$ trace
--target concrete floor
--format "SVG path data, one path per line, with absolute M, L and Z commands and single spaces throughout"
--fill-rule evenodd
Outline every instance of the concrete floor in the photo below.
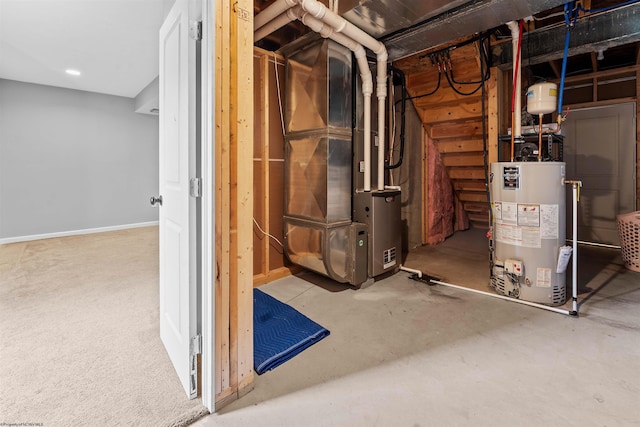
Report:
M 582 294 L 579 319 L 442 286 L 430 286 L 409 279 L 409 275 L 402 272 L 360 290 L 349 289 L 310 273 L 282 279 L 261 287 L 266 292 L 287 303 L 330 330 L 330 336 L 274 370 L 256 378 L 255 389 L 245 397 L 194 424 L 200 426 L 422 426 L 444 425 L 503 426 L 579 425 L 590 426 L 640 426 L 640 274 L 622 268 L 617 250 L 581 251 L 579 278 Z M 430 256 L 409 258 L 410 265 L 458 284 L 484 282 L 489 274 L 483 253 L 486 243 L 476 231 L 455 234 L 455 241 L 428 249 L 440 248 Z M 439 267 L 428 263 L 436 259 Z

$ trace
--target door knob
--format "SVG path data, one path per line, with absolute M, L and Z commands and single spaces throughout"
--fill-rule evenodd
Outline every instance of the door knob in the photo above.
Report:
M 161 195 L 157 197 L 152 196 L 150 199 L 150 202 L 151 206 L 155 207 L 158 205 L 160 205 L 161 207 L 163 200 Z

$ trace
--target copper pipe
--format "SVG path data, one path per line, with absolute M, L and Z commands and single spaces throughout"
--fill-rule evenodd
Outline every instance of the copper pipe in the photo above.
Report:
M 538 134 L 539 138 L 538 145 L 538 162 L 542 161 L 542 126 L 543 114 L 539 114 L 539 130 Z

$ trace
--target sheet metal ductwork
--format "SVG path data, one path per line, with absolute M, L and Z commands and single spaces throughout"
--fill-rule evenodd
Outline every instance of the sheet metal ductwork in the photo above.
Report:
M 287 82 L 285 92 L 286 107 L 285 112 L 285 252 L 292 262 L 327 276 L 339 282 L 357 285 L 367 280 L 367 234 L 365 224 L 352 223 L 351 210 L 352 114 L 352 56 L 350 50 L 329 40 L 321 40 L 295 52 L 287 58 Z
M 400 191 L 396 189 L 379 189 L 365 192 L 362 154 L 365 143 L 363 123 L 363 96 L 351 50 L 331 40 L 324 39 L 312 42 L 288 55 L 286 61 L 285 118 L 285 253 L 293 263 L 327 276 L 336 281 L 358 286 L 374 277 L 398 268 L 401 248 L 400 217 Z M 376 140 L 377 131 L 370 129 L 371 141 Z M 377 173 L 378 166 L 372 161 L 373 175 Z

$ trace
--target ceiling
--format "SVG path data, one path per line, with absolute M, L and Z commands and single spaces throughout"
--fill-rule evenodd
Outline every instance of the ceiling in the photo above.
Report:
M 158 74 L 158 31 L 174 0 L 0 0 L 0 78 L 135 98 Z M 451 32 L 466 29 L 469 33 L 485 30 L 507 20 L 501 13 L 507 3 L 517 5 L 512 7 L 513 13 L 520 15 L 549 8 L 549 12 L 557 13 L 561 8 L 552 9 L 562 0 L 518 0 L 514 3 L 503 0 L 445 2 L 440 0 L 431 0 L 420 5 L 404 0 L 342 0 L 339 6 L 343 14 L 375 34 L 391 46 L 398 57 L 452 40 L 460 34 Z M 306 33 L 305 29 L 293 23 L 279 32 L 290 40 Z M 637 47 L 628 45 L 622 50 L 609 49 L 605 54 L 606 60 L 616 58 L 621 51 L 639 57 Z M 537 67 L 533 74 L 546 76 L 558 67 L 551 61 Z M 621 2 L 610 0 L 592 0 L 592 7 L 608 6 Z M 255 12 L 271 4 L 274 0 L 255 0 Z M 64 73 L 69 67 L 83 72 L 81 76 L 75 77 Z M 602 61 L 593 60 L 590 55 L 586 63 L 605 65 Z M 377 25 L 373 30 L 367 27 L 367 18 Z M 269 46 L 270 41 L 266 39 L 263 47 L 276 49 L 280 46 Z M 539 24 L 554 23 L 552 18 Z
M 421 2 L 411 2 L 407 0 L 340 0 L 338 10 L 343 17 L 384 42 L 391 60 L 410 57 L 416 54 L 421 55 L 428 51 L 441 49 L 450 43 L 464 39 L 480 32 L 491 31 L 497 42 L 510 41 L 512 35 L 504 23 L 521 18 L 534 18 L 526 26 L 523 41 L 523 64 L 528 66 L 527 71 L 532 79 L 552 79 L 559 78 L 565 33 L 563 6 L 565 0 L 467 0 L 448 2 L 440 0 L 429 0 Z M 640 2 L 615 0 L 591 0 L 575 3 L 591 11 L 580 13 L 580 18 L 572 31 L 572 40 L 567 67 L 567 76 L 612 69 L 640 63 L 640 50 L 637 45 L 640 38 Z M 297 39 L 309 32 L 303 25 L 296 21 L 277 31 L 259 42 L 259 46 L 269 50 L 279 50 L 283 53 L 297 49 Z M 512 66 L 510 43 L 506 43 L 493 53 L 499 58 L 494 65 Z M 258 13 L 272 4 L 275 0 L 254 0 L 254 10 Z M 553 36 L 559 36 L 561 43 L 551 43 Z
M 108 94 L 133 98 L 158 75 L 158 31 L 174 0 L 0 0 L 0 78 Z M 69 68 L 81 71 L 81 76 L 71 76 L 64 72 Z

